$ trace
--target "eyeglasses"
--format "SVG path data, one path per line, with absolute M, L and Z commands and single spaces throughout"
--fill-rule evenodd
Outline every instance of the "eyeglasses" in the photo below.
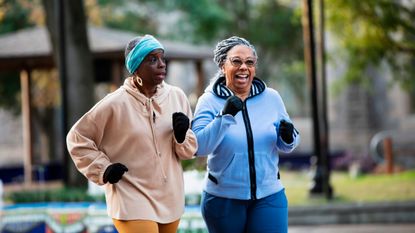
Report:
M 249 59 L 244 60 L 238 57 L 232 57 L 228 59 L 234 67 L 238 67 L 238 68 L 244 64 L 249 68 L 251 68 L 255 66 L 256 64 L 256 60 L 252 58 L 247 58 Z

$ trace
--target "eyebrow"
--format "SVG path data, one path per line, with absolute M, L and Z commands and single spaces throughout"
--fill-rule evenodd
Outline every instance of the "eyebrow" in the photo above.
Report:
M 165 58 L 165 56 L 163 52 L 151 52 L 153 53 L 149 53 L 147 57 L 149 58 L 152 57 L 160 57 Z
M 254 59 L 255 59 L 255 57 L 247 57 L 247 58 L 243 60 Z M 234 56 L 229 58 L 235 58 L 244 59 L 238 56 Z
M 156 55 L 157 54 L 164 54 L 164 51 L 162 50 L 157 49 L 155 50 L 154 50 L 148 54 Z

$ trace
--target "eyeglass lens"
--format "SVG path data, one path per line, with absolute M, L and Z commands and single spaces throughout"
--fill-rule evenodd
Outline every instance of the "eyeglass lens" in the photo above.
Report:
M 254 59 L 251 59 L 249 58 L 244 61 L 240 58 L 231 58 L 229 59 L 232 65 L 236 67 L 241 67 L 244 62 L 247 67 L 251 67 L 255 66 L 256 62 Z

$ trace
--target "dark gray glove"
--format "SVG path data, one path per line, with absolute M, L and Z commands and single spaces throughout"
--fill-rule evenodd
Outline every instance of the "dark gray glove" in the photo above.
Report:
M 235 96 L 230 96 L 226 101 L 224 107 L 222 111 L 222 115 L 229 114 L 230 114 L 233 116 L 235 116 L 239 111 L 243 109 L 243 103 L 241 99 L 239 97 Z
M 116 164 L 111 164 L 105 171 L 103 177 L 104 184 L 108 182 L 112 184 L 117 183 L 122 177 L 124 173 L 128 171 L 128 168 L 124 165 L 120 163 L 114 163 Z
M 294 132 L 294 128 L 293 124 L 284 120 L 282 120 L 280 121 L 279 130 L 279 134 L 285 143 L 290 144 L 293 142 L 294 138 L 293 134 Z
M 189 129 L 190 123 L 189 119 L 184 113 L 180 112 L 176 112 L 172 114 L 173 128 L 174 135 L 178 143 L 182 143 L 184 141 L 186 134 L 187 130 Z

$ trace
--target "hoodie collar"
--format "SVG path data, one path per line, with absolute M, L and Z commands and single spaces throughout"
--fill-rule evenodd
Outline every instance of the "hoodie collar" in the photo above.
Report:
M 226 85 L 226 81 L 224 76 L 221 76 L 213 83 L 211 91 L 216 95 L 221 98 L 226 99 L 234 94 Z M 261 94 L 266 88 L 266 84 L 263 81 L 256 77 L 255 76 L 252 82 L 250 93 L 249 92 L 248 98 Z
M 157 112 L 161 113 L 161 110 L 160 105 L 166 98 L 171 88 L 171 86 L 164 82 L 164 81 L 160 84 L 157 86 L 157 90 L 155 94 L 151 97 L 149 98 L 147 97 L 136 88 L 133 85 L 131 81 L 132 77 L 127 77 L 129 78 L 126 78 L 122 87 L 123 88 L 131 95 L 141 103 L 146 106 L 148 107 L 149 103 L 150 104 L 154 105 L 152 107 L 157 110 Z

